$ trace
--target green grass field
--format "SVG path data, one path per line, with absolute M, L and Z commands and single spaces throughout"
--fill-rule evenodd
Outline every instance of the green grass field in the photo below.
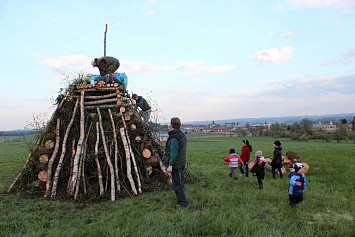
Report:
M 306 175 L 307 187 L 303 201 L 295 210 L 288 207 L 288 178 L 273 180 L 270 172 L 266 171 L 263 190 L 257 190 L 257 182 L 256 177 L 232 179 L 228 176 L 229 169 L 223 160 L 228 154 L 230 148 L 235 148 L 238 155 L 241 150 L 243 138 L 226 136 L 215 134 L 188 134 L 188 169 L 199 181 L 186 185 L 186 192 L 190 205 L 184 209 L 175 209 L 176 196 L 172 190 L 145 193 L 137 197 L 121 199 L 114 202 L 107 200 L 93 203 L 69 201 L 65 202 L 44 200 L 40 197 L 30 197 L 19 194 L 5 194 L 5 190 L 24 165 L 28 152 L 24 143 L 0 143 L 0 236 L 173 236 L 355 236 L 355 180 L 354 176 L 355 162 L 355 146 L 351 141 L 342 143 L 304 142 L 292 141 L 288 139 L 280 139 L 283 147 L 283 156 L 289 149 L 300 155 L 303 161 L 308 162 L 311 168 Z M 259 148 L 266 157 L 272 157 L 274 137 L 247 137 L 253 147 L 252 157 Z

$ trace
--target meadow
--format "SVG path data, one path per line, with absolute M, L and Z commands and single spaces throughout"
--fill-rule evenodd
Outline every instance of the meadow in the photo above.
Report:
M 351 141 L 339 143 L 334 142 L 301 142 L 281 138 L 284 156 L 289 149 L 300 155 L 301 159 L 310 165 L 310 169 L 306 176 L 307 187 L 303 201 L 298 207 L 293 209 L 288 206 L 288 178 L 273 180 L 271 172 L 266 171 L 263 190 L 257 190 L 257 181 L 255 177 L 233 179 L 228 176 L 229 168 L 223 158 L 227 156 L 231 147 L 240 155 L 243 137 L 214 134 L 188 134 L 188 170 L 195 178 L 195 182 L 186 184 L 186 194 L 190 203 L 187 208 L 175 209 L 176 196 L 172 190 L 167 190 L 145 193 L 137 197 L 121 199 L 114 202 L 103 200 L 98 202 L 76 201 L 49 201 L 42 198 L 15 193 L 8 194 L 4 192 L 23 166 L 28 154 L 28 146 L 23 142 L 0 142 L 0 236 L 355 236 L 355 181 L 354 175 L 355 163 L 355 146 Z M 262 150 L 265 157 L 272 157 L 274 137 L 246 137 L 253 146 L 252 158 L 257 150 Z

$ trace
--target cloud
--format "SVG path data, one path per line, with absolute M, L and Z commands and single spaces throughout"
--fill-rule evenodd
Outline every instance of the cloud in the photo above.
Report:
M 113 25 L 117 26 L 122 25 L 127 23 L 125 22 L 118 22 Z
M 342 8 L 346 8 L 355 5 L 355 2 L 352 0 L 288 0 L 288 3 L 292 6 L 299 8 L 306 7 L 329 7 Z
M 151 10 L 144 13 L 147 15 L 154 15 L 155 14 L 154 10 Z
M 147 0 L 150 2 L 154 4 L 158 3 L 157 2 L 156 0 Z
M 222 72 L 234 70 L 236 69 L 236 66 L 232 65 L 217 65 L 213 66 L 207 70 L 209 73 L 218 72 Z
M 152 91 L 152 89 L 148 87 L 144 86 L 136 86 L 137 89 L 145 91 Z
M 287 39 L 297 34 L 296 32 L 288 31 L 282 31 L 284 32 L 274 33 L 270 33 L 269 36 L 279 38 L 285 38 Z
M 281 82 L 277 82 L 277 88 L 273 84 L 273 89 L 260 93 L 256 96 L 277 96 L 286 98 L 293 98 L 308 97 L 309 95 L 316 96 L 329 96 L 333 93 L 342 94 L 343 96 L 347 94 L 355 95 L 355 91 L 350 88 L 355 88 L 355 75 L 351 75 L 349 76 L 345 76 L 334 78 L 335 77 L 313 78 L 303 78 Z
M 355 47 L 353 47 L 351 51 L 346 54 L 345 56 L 354 57 L 355 57 Z
M 257 54 L 252 55 L 248 55 L 248 58 L 252 60 L 260 61 L 264 61 L 271 62 L 277 64 L 283 61 L 290 59 L 292 55 L 295 48 L 288 45 L 289 46 L 285 46 L 280 50 L 277 48 L 272 48 L 268 50 L 261 50 L 256 53 Z
M 131 70 L 136 71 L 142 72 L 163 71 L 168 71 L 191 70 L 196 70 L 198 71 L 190 72 L 189 74 L 190 76 L 198 74 L 204 72 L 212 73 L 217 72 L 223 72 L 233 70 L 235 70 L 237 66 L 225 64 L 227 65 L 215 65 L 211 67 L 208 67 L 204 66 L 202 61 L 188 61 L 178 64 L 174 66 L 161 66 L 151 63 L 144 61 L 137 62 L 135 61 L 130 61 L 122 60 L 122 65 L 124 65 L 130 68 Z
M 235 70 L 237 67 L 233 65 L 214 65 L 210 67 L 204 66 L 202 61 L 186 61 L 176 65 L 170 66 L 161 66 L 145 61 L 136 61 L 120 60 L 121 65 L 119 69 L 129 69 L 136 72 L 144 72 L 146 73 L 156 71 L 191 71 L 186 73 L 190 76 L 196 75 L 202 73 L 215 73 L 228 71 Z M 98 69 L 92 67 L 90 63 L 92 59 L 87 56 L 83 55 L 68 55 L 64 56 L 60 56 L 56 58 L 51 58 L 40 61 L 41 64 L 56 72 L 61 75 L 54 80 L 61 81 L 67 78 L 71 78 L 78 73 L 89 73 L 98 74 Z
M 336 63 L 333 61 L 325 61 L 320 63 L 320 64 L 324 66 L 330 66 Z

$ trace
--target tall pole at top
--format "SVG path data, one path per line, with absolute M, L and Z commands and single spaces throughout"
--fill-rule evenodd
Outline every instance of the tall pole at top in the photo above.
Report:
M 106 23 L 106 28 L 104 36 L 104 56 L 106 56 L 106 39 L 107 29 L 107 25 Z

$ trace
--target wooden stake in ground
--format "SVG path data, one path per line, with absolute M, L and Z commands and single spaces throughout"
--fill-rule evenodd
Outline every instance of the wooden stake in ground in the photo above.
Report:
M 130 151 L 128 146 L 128 142 L 127 142 L 123 126 L 121 129 L 120 127 L 120 132 L 122 140 L 123 145 L 124 145 L 126 156 L 126 161 L 127 173 L 127 177 L 130 183 L 133 194 L 133 195 L 137 195 L 137 191 L 132 177 L 131 170 L 131 164 Z
M 124 127 L 124 129 L 126 136 L 128 144 L 129 152 L 130 152 L 133 165 L 137 178 L 138 188 L 138 192 L 141 193 L 142 193 L 141 184 L 140 176 L 138 171 L 134 155 L 134 153 L 133 153 L 130 141 L 128 134 L 127 127 L 125 121 L 125 120 L 121 111 L 120 112 Z
M 116 183 L 118 192 L 120 192 L 119 174 L 118 161 L 118 146 L 116 130 L 115 125 L 112 114 L 110 109 L 108 109 L 108 110 L 110 117 L 112 125 L 113 131 L 114 142 L 115 148 L 115 167 Z
M 99 136 L 99 124 L 100 123 L 96 122 L 96 133 L 97 137 L 95 147 L 95 161 L 97 165 L 98 176 L 100 191 L 100 195 L 101 197 L 104 193 L 104 190 L 102 178 L 102 173 L 100 164 L 98 158 L 98 152 Z
M 107 160 L 108 165 L 110 170 L 111 178 L 111 200 L 114 201 L 115 201 L 115 175 L 114 168 L 111 161 L 108 151 L 107 147 L 106 142 L 104 131 L 102 123 L 102 119 L 101 115 L 100 110 L 98 107 L 97 109 L 99 120 L 100 129 L 103 142 L 105 152 Z
M 57 155 L 59 149 L 60 137 L 60 119 L 57 119 L 56 132 L 56 137 L 55 148 L 51 157 L 48 162 L 47 173 L 46 190 L 44 197 L 45 199 L 50 193 L 51 184 L 52 172 L 52 166 L 55 159 Z
M 66 142 L 68 138 L 70 129 L 72 127 L 76 112 L 79 103 L 79 99 L 77 99 L 75 104 L 71 119 L 67 128 L 66 131 L 65 135 L 63 139 L 62 150 L 61 154 L 56 170 L 55 175 L 53 179 L 53 185 L 51 193 L 51 199 L 54 199 L 56 196 L 56 190 L 58 179 L 62 164 L 65 155 L 66 149 Z
M 83 142 L 84 142 L 85 132 L 85 124 L 84 105 L 84 99 L 85 91 L 82 91 L 81 93 L 80 106 L 80 135 L 77 146 L 76 153 L 74 160 L 73 169 L 73 175 L 68 189 L 69 191 L 68 195 L 73 195 L 76 183 L 78 176 L 78 167 L 81 155 Z

